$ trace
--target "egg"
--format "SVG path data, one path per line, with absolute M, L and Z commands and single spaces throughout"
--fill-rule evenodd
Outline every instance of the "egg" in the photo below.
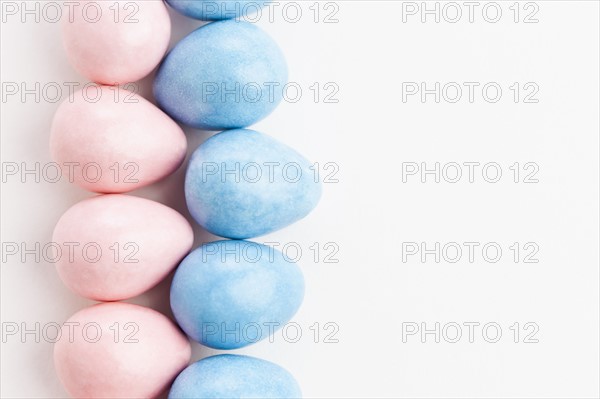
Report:
M 193 242 L 192 228 L 184 217 L 174 210 L 157 202 L 137 197 L 117 194 L 108 194 L 86 199 L 74 205 L 61 216 L 54 230 L 52 241 L 59 250 L 56 263 L 58 274 L 67 286 L 80 296 L 99 301 L 114 301 L 134 297 L 153 287 L 170 273 L 191 249 Z
M 166 0 L 169 5 L 182 14 L 192 18 L 208 21 L 228 19 L 235 18 L 257 12 L 264 5 L 265 1 L 247 0 L 234 1 L 232 0 Z
M 79 311 L 63 324 L 59 337 L 54 346 L 54 362 L 57 375 L 70 395 L 76 398 L 154 398 L 166 390 L 179 372 L 188 365 L 191 354 L 190 342 L 167 317 L 151 309 L 127 303 L 105 303 L 89 307 Z
M 299 267 L 275 248 L 248 241 L 224 240 L 204 244 L 188 255 L 177 268 L 170 291 L 171 307 L 178 323 L 187 334 L 205 346 L 218 349 L 234 349 L 243 347 L 259 341 L 285 325 L 297 311 L 303 299 L 304 293 L 304 278 Z
M 283 93 L 287 80 L 287 66 L 281 50 L 269 35 L 251 23 L 234 20 L 227 20 L 210 23 L 195 30 L 178 43 L 166 57 L 158 70 L 154 84 L 154 94 L 160 107 L 177 121 L 196 128 L 208 130 L 220 130 L 245 127 L 257 122 L 272 112 L 283 98 Z
M 195 220 L 208 231 L 222 237 L 241 239 L 259 236 L 278 230 L 306 216 L 317 204 L 321 195 L 321 187 L 318 176 L 310 162 L 293 149 L 266 135 L 252 130 L 238 129 L 223 132 L 213 136 L 196 149 L 190 159 L 185 180 L 185 193 L 188 209 Z
M 63 172 L 63 179 L 73 182 L 87 190 L 106 193 L 120 193 L 130 191 L 150 184 L 163 178 L 174 172 L 182 163 L 186 154 L 187 144 L 185 136 L 180 127 L 159 109 L 139 95 L 124 89 L 105 86 L 98 86 L 93 94 L 82 91 L 75 92 L 73 96 L 64 100 L 55 113 L 51 129 L 50 142 L 51 155 Z
M 190 398 L 301 398 L 302 394 L 299 385 L 289 372 L 276 364 L 260 359 L 248 356 L 223 354 L 205 358 L 188 366 L 176 379 L 169 393 L 169 399 Z
M 162 0 L 131 1 L 127 0 L 99 1 L 83 0 L 73 4 L 67 16 L 63 20 L 63 41 L 69 62 L 80 74 L 97 83 L 113 85 L 137 81 L 150 73 L 158 64 L 166 52 L 170 39 L 171 25 L 168 12 Z

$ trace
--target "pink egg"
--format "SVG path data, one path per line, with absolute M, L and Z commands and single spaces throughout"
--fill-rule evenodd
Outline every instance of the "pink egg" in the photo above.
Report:
M 157 202 L 133 196 L 113 194 L 96 196 L 79 202 L 66 211 L 55 226 L 53 237 L 54 248 L 60 248 L 55 257 L 57 270 L 64 283 L 77 294 L 90 299 L 102 301 L 114 301 L 133 297 L 142 293 L 151 288 L 167 276 L 190 250 L 193 243 L 193 232 L 191 226 L 184 217 L 174 210 Z
M 54 360 L 57 375 L 71 396 L 78 398 L 153 398 L 165 390 L 182 369 L 188 365 L 191 354 L 189 341 L 167 317 L 151 309 L 127 303 L 106 303 L 89 307 L 79 311 L 63 324 L 60 336 L 54 346 Z
M 71 64 L 79 73 L 95 82 L 113 85 L 136 81 L 146 76 L 157 66 L 167 49 L 170 40 L 171 24 L 167 10 L 162 0 L 152 0 L 138 1 L 124 0 L 102 1 L 85 0 L 76 2 L 63 19 L 63 40 L 67 55 Z
M 106 86 L 98 86 L 97 91 L 99 98 L 95 103 L 81 91 L 76 92 L 59 106 L 52 123 L 50 145 L 52 156 L 62 169 L 64 179 L 73 182 L 90 191 L 110 193 L 126 192 L 152 183 L 171 174 L 181 165 L 186 153 L 187 144 L 185 136 L 180 127 L 159 109 L 142 97 L 127 90 Z

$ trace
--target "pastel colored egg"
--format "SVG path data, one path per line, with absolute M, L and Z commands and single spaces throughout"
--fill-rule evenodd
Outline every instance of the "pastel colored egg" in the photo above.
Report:
M 321 195 L 321 187 L 319 179 L 309 161 L 291 148 L 264 134 L 251 130 L 240 129 L 222 132 L 208 139 L 193 153 L 186 173 L 185 190 L 187 205 L 191 214 L 200 225 L 212 233 L 224 237 L 242 239 L 263 235 L 282 228 L 306 216 L 317 204 Z
M 241 0 L 237 1 L 229 0 L 166 0 L 169 5 L 182 14 L 192 18 L 207 21 L 221 20 L 235 18 L 257 12 L 264 5 L 265 1 L 247 0 Z
M 57 248 L 56 265 L 60 277 L 71 290 L 84 297 L 101 301 L 113 301 L 134 297 L 150 289 L 169 274 L 191 249 L 193 242 L 192 228 L 184 217 L 174 210 L 154 201 L 132 196 L 114 194 L 93 197 L 77 203 L 64 213 L 55 227 L 52 241 Z
M 94 102 L 89 99 L 92 94 L 87 94 L 82 91 L 75 92 L 72 99 L 66 99 L 59 107 L 54 117 L 51 130 L 50 146 L 53 159 L 63 170 L 63 178 L 91 191 L 109 193 L 127 192 L 153 183 L 173 173 L 181 164 L 186 154 L 187 144 L 185 136 L 180 127 L 159 109 L 139 95 L 123 89 L 106 86 L 98 86 L 92 96 L 98 96 L 98 100 Z
M 218 349 L 234 349 L 243 347 L 264 339 L 287 323 L 298 309 L 303 299 L 304 291 L 304 279 L 300 268 L 276 249 L 260 244 L 248 241 L 224 240 L 205 244 L 195 250 L 184 259 L 176 271 L 170 292 L 171 306 L 177 322 L 188 335 L 205 346 Z
M 188 366 L 175 380 L 169 394 L 169 399 L 189 398 L 301 398 L 302 394 L 299 385 L 289 372 L 276 364 L 260 359 L 247 356 L 225 354 L 205 358 Z
M 54 358 L 55 368 L 59 378 L 70 395 L 76 398 L 154 398 L 165 391 L 180 371 L 188 365 L 191 354 L 190 342 L 167 317 L 151 309 L 127 303 L 106 303 L 89 307 L 79 311 L 63 324 L 60 336 L 54 347 Z
M 234 20 L 227 20 L 208 24 L 194 31 L 177 44 L 173 50 L 168 54 L 158 70 L 154 84 L 154 94 L 161 108 L 179 122 L 201 129 L 214 130 L 221 130 L 248 126 L 264 118 L 274 110 L 282 98 L 283 89 L 287 82 L 287 68 L 283 54 L 277 45 L 269 35 L 251 23 Z
M 73 6 L 63 20 L 63 41 L 70 64 L 82 75 L 95 82 L 109 85 L 122 84 L 136 81 L 148 75 L 158 64 L 166 52 L 170 40 L 171 24 L 167 9 L 161 0 L 132 1 L 126 0 L 104 1 L 82 0 Z

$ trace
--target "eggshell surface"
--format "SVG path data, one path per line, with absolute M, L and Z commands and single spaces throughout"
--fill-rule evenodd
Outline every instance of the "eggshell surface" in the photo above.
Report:
M 225 20 L 211 23 L 203 26 L 189 34 L 174 47 L 165 58 L 158 70 L 154 84 L 154 94 L 160 107 L 177 121 L 196 128 L 210 130 L 221 130 L 245 127 L 257 122 L 271 113 L 281 101 L 287 80 L 287 67 L 283 54 L 273 39 L 265 32 L 253 24 L 235 20 Z
M 127 303 L 106 303 L 92 306 L 79 311 L 63 324 L 60 336 L 54 347 L 54 361 L 57 375 L 70 395 L 76 398 L 154 398 L 167 389 L 178 373 L 188 365 L 191 354 L 190 342 L 167 317 L 151 309 Z
M 188 255 L 178 267 L 173 280 L 170 294 L 172 310 L 178 323 L 189 336 L 206 346 L 218 349 L 234 349 L 243 347 L 264 339 L 287 323 L 299 308 L 304 296 L 304 278 L 299 267 L 279 251 L 271 247 L 248 241 L 224 240 L 204 244 Z
M 229 238 L 242 239 L 263 235 L 282 228 L 305 217 L 317 204 L 321 195 L 321 184 L 312 164 L 295 150 L 267 135 L 252 130 L 238 129 L 223 132 L 211 137 L 195 150 L 190 159 L 185 180 L 185 195 L 189 211 L 196 221 L 207 230 L 216 235 Z
M 163 178 L 174 172 L 182 163 L 186 153 L 187 143 L 184 133 L 178 125 L 159 109 L 139 95 L 124 89 L 99 85 L 96 89 L 97 101 L 91 101 L 89 95 L 79 91 L 60 105 L 54 117 L 51 130 L 50 145 L 52 157 L 62 170 L 63 177 L 89 191 L 108 193 L 118 193 L 130 191 L 150 184 Z
M 301 398 L 302 394 L 299 385 L 289 372 L 276 364 L 260 359 L 248 356 L 223 354 L 206 358 L 194 363 L 186 368 L 176 379 L 169 393 L 169 399 L 188 398 Z
M 191 249 L 193 242 L 192 228 L 184 217 L 174 210 L 162 204 L 142 198 L 125 195 L 112 194 L 92 197 L 76 204 L 66 211 L 59 220 L 54 230 L 52 242 L 60 247 L 60 255 L 56 263 L 57 270 L 64 283 L 77 294 L 90 299 L 102 301 L 113 301 L 134 297 L 148 290 L 168 275 Z
M 87 78 L 95 82 L 109 85 L 122 84 L 136 81 L 148 75 L 159 63 L 166 51 L 170 40 L 171 24 L 167 9 L 161 0 L 148 0 L 140 1 L 118 0 L 105 1 L 83 0 L 72 4 L 63 18 L 63 41 L 67 56 L 74 69 Z

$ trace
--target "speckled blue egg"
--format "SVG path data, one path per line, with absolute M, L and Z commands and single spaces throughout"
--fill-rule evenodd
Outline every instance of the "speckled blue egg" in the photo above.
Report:
M 321 186 L 318 175 L 309 161 L 290 147 L 264 134 L 249 129 L 237 129 L 223 132 L 211 137 L 195 150 L 190 159 L 185 180 L 185 194 L 188 208 L 192 216 L 200 225 L 213 234 L 229 238 L 243 239 L 263 235 L 282 228 L 305 217 L 317 204 L 321 195 Z
M 247 356 L 223 354 L 206 358 L 192 364 L 182 371 L 174 382 L 169 394 L 169 399 L 189 398 L 301 398 L 302 394 L 299 385 L 290 373 L 276 364 L 260 359 Z
M 287 82 L 287 68 L 283 54 L 277 45 L 269 35 L 251 23 L 234 20 L 227 20 L 208 24 L 196 30 L 180 41 L 166 57 L 158 70 L 154 84 L 154 95 L 161 108 L 177 121 L 196 128 L 208 130 L 219 130 L 246 127 L 264 118 L 274 110 L 283 97 L 283 91 Z
M 246 15 L 253 14 L 260 10 L 266 1 L 260 0 L 241 0 L 237 1 L 231 0 L 166 0 L 169 5 L 182 14 L 192 18 L 207 21 L 221 20 L 235 18 Z
M 264 339 L 287 323 L 296 312 L 302 302 L 304 294 L 304 280 L 300 268 L 290 259 L 274 248 L 253 242 L 236 240 L 224 240 L 204 244 L 192 252 L 181 262 L 175 274 L 170 291 L 171 306 L 177 322 L 190 337 L 206 346 L 217 349 L 233 349 L 240 348 Z

